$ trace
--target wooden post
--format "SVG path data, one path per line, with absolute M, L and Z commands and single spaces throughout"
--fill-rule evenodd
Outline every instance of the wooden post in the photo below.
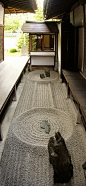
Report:
M 33 49 L 32 40 L 32 35 L 30 35 L 30 51 L 34 50 Z
M 83 5 L 83 9 L 84 21 L 84 27 L 86 22 L 85 17 L 85 4 Z
M 3 62 L 4 60 L 4 26 L 3 28 Z
M 81 118 L 80 109 L 80 105 L 78 101 L 78 108 L 77 106 L 78 111 L 77 118 L 77 122 L 75 123 L 80 124 L 81 122 Z
M 64 78 L 65 80 L 63 73 L 61 75 L 62 83 L 64 83 Z
M 1 129 L 1 122 L 0 125 L 0 141 L 2 141 Z
M 30 53 L 30 33 L 29 35 L 29 55 Z
M 58 61 L 57 63 L 58 59 L 58 33 L 56 33 L 55 36 L 55 68 L 54 68 L 56 72 L 58 69 L 58 63 L 57 65 Z
M 21 75 L 21 82 L 23 82 L 24 70 Z
M 42 51 L 44 51 L 44 36 L 43 34 L 42 43 Z
M 17 97 L 16 96 L 16 85 L 15 83 L 14 90 L 13 97 L 13 101 L 16 101 Z
M 70 95 L 70 89 L 68 81 L 67 83 L 67 96 L 69 99 Z

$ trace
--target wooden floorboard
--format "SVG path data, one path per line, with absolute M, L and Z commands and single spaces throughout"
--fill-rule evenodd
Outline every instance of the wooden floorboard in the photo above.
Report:
M 80 104 L 80 109 L 81 107 L 82 111 L 84 114 L 85 120 L 86 118 L 86 79 L 78 72 L 74 72 L 63 70 L 62 73 L 63 71 L 63 75 L 65 79 L 68 84 L 71 91 L 73 95 L 76 99 L 79 104 Z
M 25 56 L 20 56 L 22 57 L 14 58 L 8 58 L 8 60 L 6 61 L 1 62 L 0 65 L 0 115 L 2 110 L 2 109 L 4 106 L 7 99 L 11 93 L 11 92 L 18 80 L 18 79 L 23 71 L 28 61 L 29 57 Z

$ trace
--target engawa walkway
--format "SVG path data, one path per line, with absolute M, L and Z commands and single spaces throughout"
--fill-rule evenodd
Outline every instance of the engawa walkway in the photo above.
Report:
M 22 57 L 13 58 L 9 58 L 6 60 L 0 63 L 0 116 L 2 112 L 5 105 L 6 105 L 7 101 L 14 89 L 19 78 L 24 70 L 29 58 L 30 57 L 24 56 L 20 56 Z
M 67 83 L 68 87 L 72 93 L 72 94 L 77 102 L 78 104 L 78 106 L 81 112 L 84 117 L 84 118 L 86 122 L 86 80 L 79 72 L 75 72 L 63 70 L 62 72 L 65 79 Z

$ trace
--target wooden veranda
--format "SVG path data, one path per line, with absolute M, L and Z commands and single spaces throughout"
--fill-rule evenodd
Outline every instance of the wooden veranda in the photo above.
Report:
M 25 69 L 27 65 L 29 58 L 30 57 L 24 56 L 20 56 L 22 57 L 14 58 L 16 59 L 12 58 L 7 60 L 8 61 L 2 61 L 4 62 L 0 63 L 0 117 L 1 119 L 1 115 L 9 99 L 13 92 L 14 96 L 14 97 L 16 101 L 16 86 L 18 82 L 18 81 L 23 75 Z M 0 134 L 0 139 L 1 137 L 1 132 Z
M 76 101 L 78 110 L 79 110 L 81 115 L 82 115 L 84 120 L 85 120 L 83 123 L 84 123 L 85 129 L 86 129 L 86 79 L 78 72 L 76 72 L 64 70 L 62 72 L 62 77 L 63 81 L 65 79 L 67 85 L 68 91 L 68 98 L 70 95 L 70 93 L 72 93 L 73 99 Z M 77 122 L 79 122 L 78 119 Z

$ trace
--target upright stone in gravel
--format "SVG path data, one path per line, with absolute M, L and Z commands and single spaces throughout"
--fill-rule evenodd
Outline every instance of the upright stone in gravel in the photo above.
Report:
M 69 182 L 69 181 L 73 175 L 73 166 L 71 162 L 71 158 L 67 149 L 64 139 L 62 138 L 60 133 L 58 131 L 55 135 L 55 138 L 53 137 L 50 138 L 48 145 L 49 158 L 50 162 L 53 166 L 54 172 L 54 183 L 65 183 Z
M 46 77 L 50 77 L 50 69 L 48 67 L 45 71 Z

